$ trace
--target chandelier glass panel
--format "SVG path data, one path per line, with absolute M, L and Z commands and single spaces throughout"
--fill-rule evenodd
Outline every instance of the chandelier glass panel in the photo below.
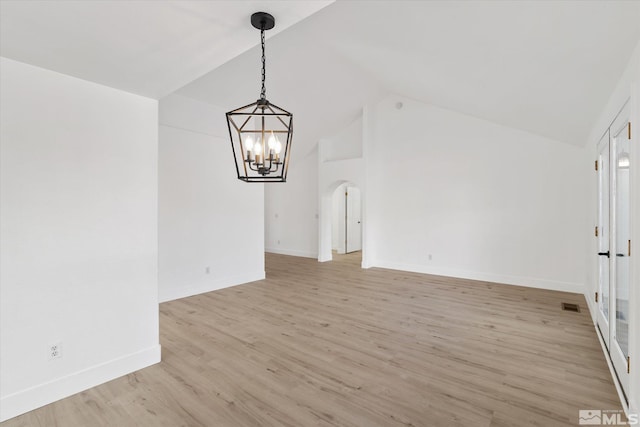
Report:
M 271 15 L 263 12 L 257 12 L 252 15 L 251 20 L 252 25 L 261 31 L 262 63 L 262 86 L 259 100 L 253 103 L 226 113 L 227 120 L 237 174 L 238 179 L 248 182 L 286 182 L 286 178 L 288 169 L 293 131 L 293 115 L 284 109 L 273 104 L 266 99 L 265 80 L 266 76 L 265 31 L 274 27 L 275 21 Z

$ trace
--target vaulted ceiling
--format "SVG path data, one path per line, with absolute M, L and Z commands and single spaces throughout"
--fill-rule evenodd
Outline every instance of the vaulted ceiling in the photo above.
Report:
M 271 33 L 279 32 L 331 3 L 333 0 L 294 1 L 253 1 L 223 0 L 209 1 L 187 0 L 170 1 L 128 0 L 1 0 L 0 5 L 0 52 L 2 56 L 145 96 L 159 99 L 230 60 L 258 43 L 254 29 L 249 24 L 249 17 L 254 12 L 262 10 L 269 11 L 277 17 L 278 25 Z
M 584 145 L 592 124 L 620 76 L 640 36 L 640 2 L 634 1 L 366 1 L 130 1 L 4 0 L 0 2 L 0 54 L 7 57 L 157 99 L 173 92 L 230 109 L 253 101 L 259 96 L 259 33 L 247 23 L 251 13 L 261 9 L 276 16 L 277 28 L 268 32 L 267 51 L 267 98 L 296 113 L 296 145 L 315 144 L 318 138 L 329 136 L 353 120 L 364 104 L 391 92 L 498 123 L 577 145 Z
M 303 119 L 304 128 L 297 127 L 309 140 L 328 135 L 346 114 L 353 116 L 365 101 L 384 93 L 394 93 L 575 145 L 584 145 L 593 122 L 605 104 L 640 38 L 640 2 L 616 1 L 338 1 L 271 39 L 267 44 L 268 70 L 268 96 L 276 103 L 281 103 Z M 230 108 L 256 98 L 258 91 L 259 52 L 255 47 L 178 91 L 184 95 Z

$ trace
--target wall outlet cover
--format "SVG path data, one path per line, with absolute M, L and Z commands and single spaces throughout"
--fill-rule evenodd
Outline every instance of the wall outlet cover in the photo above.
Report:
M 61 342 L 57 342 L 49 345 L 47 350 L 48 354 L 48 359 L 50 360 L 62 358 L 62 344 Z

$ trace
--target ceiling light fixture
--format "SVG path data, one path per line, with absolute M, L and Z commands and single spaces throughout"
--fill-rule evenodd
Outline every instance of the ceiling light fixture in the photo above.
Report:
M 261 32 L 262 62 L 262 84 L 260 98 L 253 103 L 226 113 L 227 120 L 238 179 L 248 182 L 285 182 L 288 170 L 293 130 L 293 117 L 291 113 L 271 103 L 266 99 L 265 78 L 265 66 L 266 62 L 265 51 L 265 31 L 272 29 L 275 25 L 275 20 L 273 16 L 264 12 L 256 12 L 251 17 L 251 24 Z

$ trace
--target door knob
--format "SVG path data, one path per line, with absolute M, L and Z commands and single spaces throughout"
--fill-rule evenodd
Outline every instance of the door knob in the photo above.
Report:
M 598 252 L 598 255 L 601 256 L 605 256 L 609 258 L 610 254 L 610 252 L 608 251 L 606 252 Z

